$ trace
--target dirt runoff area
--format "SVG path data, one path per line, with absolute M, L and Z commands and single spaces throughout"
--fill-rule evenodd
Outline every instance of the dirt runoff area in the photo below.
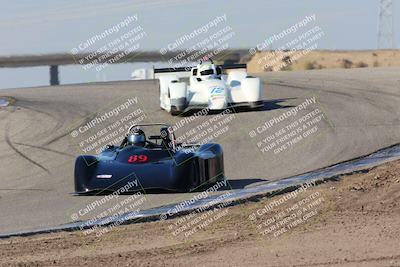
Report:
M 94 266 L 400 266 L 400 161 L 385 164 L 364 172 L 343 176 L 336 181 L 330 181 L 315 187 L 304 187 L 294 192 L 274 196 L 243 204 L 159 222 L 142 223 L 117 227 L 102 235 L 88 234 L 81 232 L 65 232 L 24 237 L 17 237 L 0 240 L 0 266 L 77 266 L 81 265 Z

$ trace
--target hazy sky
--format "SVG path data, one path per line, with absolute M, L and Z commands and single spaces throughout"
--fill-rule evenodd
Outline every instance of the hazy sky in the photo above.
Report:
M 133 22 L 121 32 L 111 34 L 89 48 L 94 51 L 119 37 L 128 30 L 140 26 L 147 35 L 138 41 L 140 50 L 159 50 L 184 35 L 190 33 L 219 16 L 226 16 L 226 20 L 211 31 L 199 35 L 189 41 L 184 43 L 182 47 L 189 47 L 228 25 L 234 35 L 227 42 L 230 48 L 250 48 L 281 32 L 309 16 L 315 15 L 316 19 L 300 30 L 272 44 L 272 48 L 277 48 L 284 43 L 291 41 L 314 27 L 319 27 L 323 32 L 323 36 L 316 41 L 317 49 L 375 49 L 377 45 L 378 0 L 205 0 L 42 0 L 20 0 L 10 1 L 2 0 L 0 12 L 0 55 L 42 54 L 62 52 L 69 52 L 85 41 L 119 23 L 128 17 L 137 15 L 137 21 Z M 92 69 L 86 70 L 80 65 L 59 66 L 61 84 L 100 81 L 127 80 L 134 69 L 153 66 L 153 63 L 129 63 L 125 64 L 113 64 L 100 71 Z M 0 68 L 0 88 L 49 85 L 49 70 L 47 66 L 27 68 Z M 400 13 L 400 0 L 394 0 L 395 26 Z M 398 48 L 400 43 L 400 35 L 396 26 L 396 43 Z M 154 65 L 161 67 L 167 63 L 154 63 Z
M 121 0 L 117 1 L 97 0 L 17 0 L 2 2 L 0 12 L 0 30 L 1 36 L 0 55 L 68 52 L 79 43 L 119 22 L 130 15 L 138 14 L 138 22 L 143 28 L 147 35 L 140 45 L 145 49 L 159 49 L 180 36 L 206 23 L 211 19 L 220 15 L 226 14 L 228 23 L 236 34 L 230 42 L 231 47 L 251 47 L 264 40 L 270 35 L 278 33 L 302 19 L 308 15 L 316 14 L 317 19 L 315 23 L 323 29 L 325 36 L 319 42 L 319 48 L 326 49 L 376 49 L 377 41 L 378 0 L 337 0 L 333 1 L 321 0 L 248 0 L 244 1 L 236 0 L 153 0 Z M 398 20 L 396 16 L 400 14 L 400 3 L 395 0 L 395 25 Z M 396 27 L 396 45 L 400 44 L 400 36 Z

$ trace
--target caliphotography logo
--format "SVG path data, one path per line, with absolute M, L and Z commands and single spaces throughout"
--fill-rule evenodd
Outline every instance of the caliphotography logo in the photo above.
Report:
M 34 1 L 3 1 L 0 10 L 0 266 L 348 266 L 400 266 L 400 77 L 400 29 L 397 19 L 400 15 L 400 2 L 395 0 L 338 1 L 180 0 L 147 1 L 141 0 L 77 0 L 61 1 L 38 0 Z

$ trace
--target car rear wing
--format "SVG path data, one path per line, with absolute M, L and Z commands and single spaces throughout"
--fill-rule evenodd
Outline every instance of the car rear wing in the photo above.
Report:
M 160 76 L 169 75 L 175 75 L 179 78 L 191 77 L 190 76 L 192 68 L 196 68 L 196 66 L 189 66 L 187 67 L 167 68 L 154 68 L 153 71 L 153 78 L 157 80 Z M 241 69 L 247 70 L 247 64 L 224 64 L 222 65 L 216 65 L 216 66 L 221 68 L 223 74 L 227 74 L 230 70 L 234 70 Z
M 161 76 L 171 75 L 175 75 L 179 78 L 185 78 L 190 77 L 191 71 L 191 67 L 180 67 L 176 68 L 155 68 L 153 69 L 154 77 L 152 78 L 157 79 Z

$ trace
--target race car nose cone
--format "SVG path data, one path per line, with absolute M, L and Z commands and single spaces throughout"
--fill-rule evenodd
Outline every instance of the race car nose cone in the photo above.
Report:
M 225 96 L 215 96 L 209 99 L 209 109 L 214 110 L 225 109 L 227 105 L 225 100 Z
M 210 89 L 209 104 L 209 108 L 212 109 L 216 110 L 217 109 L 222 109 L 226 108 L 226 101 L 225 92 L 225 88 L 216 86 L 211 88 Z

